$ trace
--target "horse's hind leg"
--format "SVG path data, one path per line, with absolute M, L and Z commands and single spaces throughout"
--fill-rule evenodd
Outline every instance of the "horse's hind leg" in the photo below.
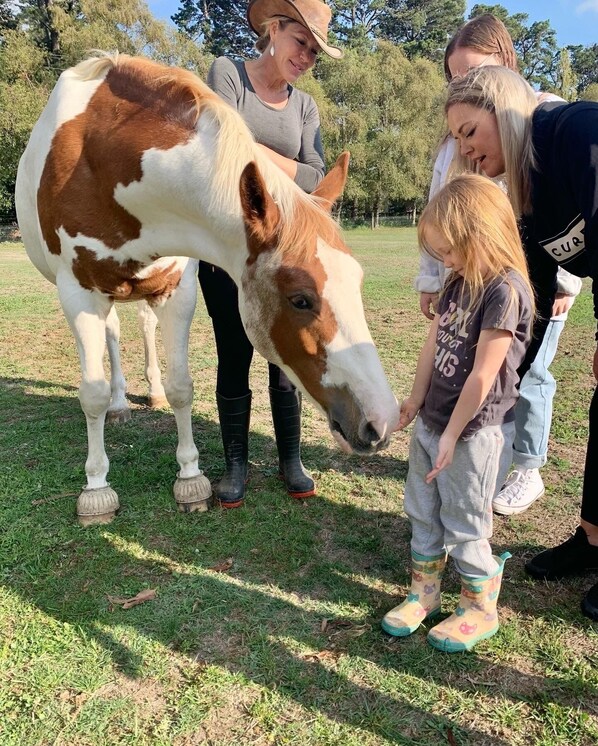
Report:
M 157 316 L 147 302 L 142 300 L 137 303 L 137 315 L 139 327 L 143 337 L 145 357 L 145 377 L 149 386 L 148 398 L 150 407 L 155 408 L 163 408 L 168 404 L 166 395 L 162 383 L 156 348 L 156 329 L 158 322 Z
M 103 365 L 106 335 L 106 320 L 110 312 L 111 302 L 98 294 L 83 289 L 68 272 L 58 272 L 57 281 L 59 295 L 64 312 L 75 339 L 80 359 L 82 376 L 79 391 L 80 403 L 86 418 L 88 442 L 88 455 L 85 466 L 87 482 L 77 501 L 77 513 L 80 524 L 85 525 L 110 522 L 119 508 L 118 496 L 107 482 L 109 463 L 104 446 L 104 423 L 110 400 L 110 386 L 106 380 Z
M 122 369 L 120 353 L 120 322 L 113 304 L 106 319 L 106 339 L 110 363 L 110 375 L 111 401 L 107 411 L 106 422 L 111 423 L 115 422 L 122 423 L 131 420 L 131 412 L 126 397 L 126 383 Z
M 167 363 L 165 386 L 166 396 L 176 419 L 178 435 L 178 444 L 176 456 L 180 469 L 174 487 L 174 496 L 180 510 L 186 512 L 207 510 L 211 491 L 210 483 L 198 466 L 198 452 L 193 439 L 191 415 L 193 396 L 193 383 L 189 373 L 188 356 L 189 332 L 195 308 L 197 292 L 196 263 L 190 261 L 182 276 L 180 283 L 169 299 L 155 309 L 160 322 Z

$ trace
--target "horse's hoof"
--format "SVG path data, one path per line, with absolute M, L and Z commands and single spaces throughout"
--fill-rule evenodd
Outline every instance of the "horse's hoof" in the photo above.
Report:
M 108 410 L 106 414 L 106 422 L 109 424 L 123 424 L 131 420 L 131 412 L 129 408 L 125 408 L 118 410 Z
M 177 478 L 173 490 L 176 503 L 179 511 L 187 513 L 194 512 L 203 512 L 208 511 L 211 494 L 212 494 L 210 482 L 202 473 L 196 476 L 188 478 Z
M 154 395 L 148 397 L 149 407 L 153 409 L 166 409 L 170 406 L 166 397 L 164 396 L 158 396 Z
M 120 506 L 117 494 L 108 484 L 104 487 L 92 489 L 84 489 L 79 496 L 77 502 L 77 514 L 79 525 L 86 526 L 104 524 L 111 522 Z
M 116 511 L 104 514 L 90 516 L 86 515 L 84 516 L 78 515 L 78 522 L 80 526 L 85 527 L 96 525 L 108 524 L 112 522 L 116 514 Z

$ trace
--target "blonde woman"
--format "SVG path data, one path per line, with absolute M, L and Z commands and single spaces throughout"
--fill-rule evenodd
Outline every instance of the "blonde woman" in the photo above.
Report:
M 553 102 L 538 104 L 534 91 L 518 74 L 500 67 L 484 67 L 450 82 L 446 107 L 449 129 L 459 144 L 459 168 L 481 171 L 490 178 L 505 175 L 510 200 L 520 221 L 528 265 L 538 304 L 538 317 L 526 365 L 534 359 L 550 314 L 555 293 L 557 269 L 562 266 L 578 277 L 590 276 L 593 280 L 595 315 L 598 308 L 598 104 L 590 102 L 563 103 Z M 598 395 L 595 391 L 589 414 L 589 429 L 580 523 L 573 536 L 557 547 L 542 552 L 526 564 L 526 571 L 534 577 L 548 580 L 581 574 L 598 567 Z M 588 592 L 582 602 L 583 613 L 598 621 L 598 582 Z M 593 374 L 598 379 L 598 349 L 593 354 Z
M 399 430 L 405 427 L 418 415 L 411 441 L 404 504 L 412 529 L 412 587 L 406 600 L 386 614 L 381 625 L 390 634 L 403 637 L 415 631 L 423 620 L 440 613 L 440 581 L 449 553 L 462 579 L 461 601 L 453 614 L 429 631 L 428 642 L 446 653 L 467 650 L 498 631 L 496 606 L 506 555 L 493 556 L 489 541 L 492 534 L 492 499 L 499 474 L 506 431 L 512 438 L 518 379 L 516 371 L 524 358 L 533 319 L 533 297 L 515 217 L 507 196 L 497 185 L 479 175 L 463 175 L 449 182 L 429 203 L 421 215 L 417 233 L 421 248 L 443 263 L 449 273 L 426 341 L 420 355 L 411 394 L 402 404 Z

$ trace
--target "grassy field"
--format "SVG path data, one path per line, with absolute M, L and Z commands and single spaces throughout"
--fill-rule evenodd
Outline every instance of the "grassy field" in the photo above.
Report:
M 321 417 L 309 405 L 304 408 L 304 461 L 318 479 L 318 497 L 304 502 L 291 501 L 278 483 L 264 361 L 256 359 L 251 376 L 255 400 L 250 444 L 251 476 L 245 508 L 188 515 L 177 513 L 171 491 L 176 472 L 174 420 L 170 412 L 146 408 L 141 346 L 133 307 L 122 307 L 123 358 L 134 419 L 106 429 L 111 481 L 123 505 L 112 525 L 83 529 L 75 522 L 75 499 L 84 482 L 85 426 L 77 397 L 79 362 L 54 289 L 30 264 L 20 243 L 0 243 L 0 744 L 4 746 L 109 744 L 365 746 L 408 745 L 582 746 L 598 743 L 598 627 L 579 614 L 579 599 L 596 577 L 551 584 L 530 582 L 523 570 L 524 561 L 539 549 L 564 539 L 577 525 L 588 405 L 594 383 L 591 371 L 594 326 L 591 297 L 586 287 L 570 314 L 553 368 L 559 383 L 548 463 L 543 471 L 547 494 L 522 516 L 495 519 L 495 551 L 511 550 L 500 601 L 501 632 L 471 653 L 448 656 L 427 646 L 424 629 L 403 640 L 390 639 L 380 631 L 379 619 L 405 592 L 408 582 L 409 527 L 402 506 L 409 433 L 396 435 L 390 449 L 370 459 L 346 455 L 336 449 Z M 418 261 L 413 229 L 359 230 L 345 234 L 366 272 L 364 298 L 370 326 L 392 386 L 399 398 L 408 392 L 426 325 L 411 285 Z M 191 364 L 195 385 L 194 431 L 203 469 L 214 480 L 223 464 L 214 397 L 215 355 L 209 318 L 200 306 L 192 330 Z M 115 601 L 155 588 L 156 598 L 128 610 Z M 457 600 L 458 582 L 453 570 L 446 577 L 444 607 L 448 612 Z

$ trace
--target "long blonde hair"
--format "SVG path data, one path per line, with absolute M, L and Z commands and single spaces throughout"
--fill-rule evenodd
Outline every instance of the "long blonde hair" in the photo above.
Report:
M 520 75 L 504 67 L 488 65 L 469 71 L 465 76 L 453 78 L 449 85 L 445 111 L 457 104 L 466 104 L 491 112 L 496 118 L 505 165 L 508 194 L 517 218 L 531 211 L 531 172 L 535 165 L 531 127 L 533 114 L 538 102 L 534 91 Z M 457 151 L 454 162 L 452 173 L 471 171 L 471 164 Z
M 529 293 L 533 308 L 534 295 L 529 278 L 526 260 L 515 216 L 510 201 L 502 189 L 488 178 L 474 174 L 464 174 L 449 181 L 430 201 L 421 214 L 418 226 L 418 237 L 420 248 L 438 260 L 443 260 L 429 245 L 426 235 L 429 228 L 435 229 L 455 254 L 462 266 L 460 273 L 464 280 L 463 293 L 469 295 L 468 310 L 474 308 L 480 301 L 488 281 L 497 278 L 502 278 L 509 282 L 508 273 L 513 271 L 519 274 Z M 515 289 L 511 284 L 511 302 L 505 310 L 505 315 L 518 297 Z M 454 273 L 447 278 L 446 287 L 457 277 Z

